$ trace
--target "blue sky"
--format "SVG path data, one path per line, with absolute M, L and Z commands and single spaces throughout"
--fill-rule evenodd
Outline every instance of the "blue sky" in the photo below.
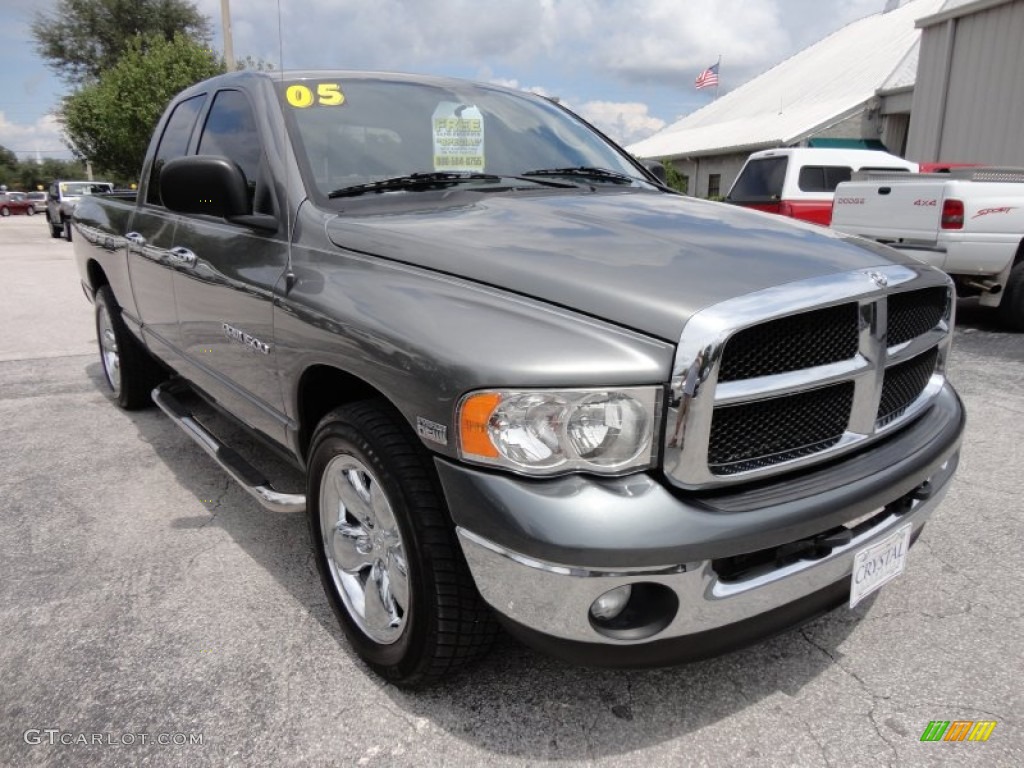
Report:
M 557 96 L 624 144 L 637 141 L 708 102 L 714 94 L 692 87 L 698 73 L 721 57 L 721 94 L 732 89 L 853 20 L 882 10 L 883 0 L 280 0 L 284 68 L 343 68 L 421 72 L 489 80 Z M 0 144 L 25 156 L 70 157 L 51 113 L 68 87 L 36 55 L 28 27 L 35 11 L 56 7 L 56 0 L 0 0 L 0 65 L 5 76 L 0 94 Z M 280 68 L 278 0 L 231 0 L 235 56 L 261 58 Z M 198 0 L 195 5 L 212 19 L 217 49 L 221 49 L 220 0 Z

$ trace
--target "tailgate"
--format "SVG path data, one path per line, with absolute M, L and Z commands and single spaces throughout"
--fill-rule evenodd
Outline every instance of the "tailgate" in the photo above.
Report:
M 836 189 L 831 227 L 839 231 L 885 241 L 898 241 L 925 244 L 935 244 L 940 226 L 945 180 L 928 179 L 906 174 L 900 177 L 866 181 L 842 182 Z

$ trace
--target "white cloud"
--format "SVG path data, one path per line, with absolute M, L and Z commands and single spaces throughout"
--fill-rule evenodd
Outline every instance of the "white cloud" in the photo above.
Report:
M 60 126 L 54 115 L 45 115 L 31 124 L 21 124 L 8 120 L 4 112 L 0 112 L 0 145 L 16 152 L 21 159 L 32 158 L 38 150 L 43 156 L 68 156 L 70 153 L 63 141 Z
M 650 114 L 648 105 L 637 102 L 622 103 L 603 101 L 589 101 L 573 109 L 583 117 L 620 144 L 629 144 L 648 137 L 665 126 L 665 121 Z
M 551 81 L 572 77 L 587 79 L 609 78 L 615 83 L 690 88 L 696 74 L 722 56 L 723 89 L 736 86 L 848 22 L 881 9 L 885 0 L 643 0 L 376 0 L 323 0 L 315 4 L 281 0 L 285 68 L 345 68 L 445 72 L 457 67 L 464 71 L 500 72 L 500 80 L 522 80 L 510 72 L 544 70 Z M 278 65 L 277 0 L 249 0 L 234 6 L 235 54 L 262 57 Z M 210 16 L 219 31 L 220 0 L 200 0 L 199 8 Z

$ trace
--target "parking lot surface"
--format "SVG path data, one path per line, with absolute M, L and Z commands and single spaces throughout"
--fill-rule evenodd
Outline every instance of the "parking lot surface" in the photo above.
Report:
M 487 659 L 446 684 L 411 694 L 376 679 L 350 652 L 321 591 L 303 517 L 265 512 L 157 410 L 125 414 L 107 401 L 95 348 L 92 309 L 81 292 L 70 243 L 50 238 L 42 216 L 0 220 L 0 329 L 0 765 L 330 765 L 437 766 L 532 765 L 937 765 L 1024 766 L 1024 623 L 1022 619 L 1024 510 L 1017 484 L 1024 472 L 1024 336 L 1003 333 L 991 312 L 961 300 L 950 375 L 966 403 L 969 418 L 958 477 L 910 555 L 907 573 L 851 611 L 844 608 L 748 650 L 688 666 L 644 671 L 591 670 L 543 657 L 506 638 Z M 997 722 L 985 743 L 922 742 L 919 738 L 932 720 Z M 301 486 L 301 477 L 278 464 L 272 470 L 285 485 Z M 265 466 L 267 455 L 246 441 L 246 452 Z

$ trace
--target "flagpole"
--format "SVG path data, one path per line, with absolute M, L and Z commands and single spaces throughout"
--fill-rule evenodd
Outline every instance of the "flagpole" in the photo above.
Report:
M 715 95 L 713 101 L 718 99 L 718 92 L 721 75 L 721 66 L 720 68 L 722 57 L 720 53 L 717 65 L 716 64 L 718 76 L 716 80 L 716 86 Z

